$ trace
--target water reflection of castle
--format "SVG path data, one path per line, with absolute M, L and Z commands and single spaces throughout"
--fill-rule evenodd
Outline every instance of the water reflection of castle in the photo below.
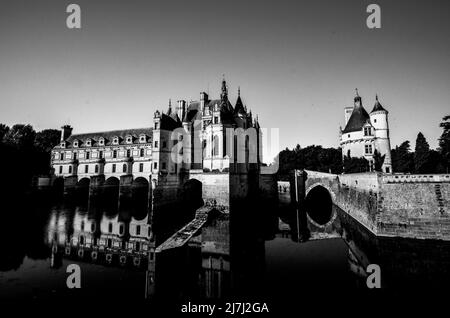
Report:
M 137 218 L 127 213 L 120 212 L 114 215 L 109 215 L 105 213 L 90 213 L 78 207 L 61 209 L 53 209 L 50 215 L 47 227 L 46 244 L 52 247 L 52 258 L 58 255 L 85 261 L 109 264 L 131 265 L 137 267 L 142 267 L 147 260 L 149 252 L 152 248 L 151 237 L 151 228 L 148 214 L 143 218 Z M 52 262 L 52 266 L 57 266 L 57 262 Z

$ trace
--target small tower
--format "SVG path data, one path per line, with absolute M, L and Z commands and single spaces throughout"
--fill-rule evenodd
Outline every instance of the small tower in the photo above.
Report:
M 383 172 L 388 173 L 392 173 L 391 153 L 389 132 L 388 117 L 388 112 L 381 104 L 378 98 L 377 94 L 375 104 L 370 114 L 370 121 L 375 130 L 376 144 L 376 148 L 381 154 L 386 156 L 385 157 L 382 168 Z

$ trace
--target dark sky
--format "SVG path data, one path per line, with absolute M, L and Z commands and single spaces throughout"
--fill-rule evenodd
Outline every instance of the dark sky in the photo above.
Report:
M 200 91 L 208 91 L 212 97 L 218 97 L 223 73 L 228 81 L 231 99 L 235 100 L 239 84 L 244 102 L 253 112 L 258 113 L 262 127 L 280 129 L 280 147 L 319 144 L 338 147 L 338 129 L 343 123 L 343 107 L 353 104 L 354 88 L 358 88 L 368 112 L 373 106 L 376 92 L 380 97 L 380 101 L 390 112 L 392 146 L 408 139 L 414 144 L 417 133 L 422 130 L 433 148 L 441 132 L 438 125 L 442 117 L 450 112 L 450 42 L 450 1 L 363 1 L 359 0 L 301 1 L 101 1 L 97 0 L 45 1 L 2 0 L 0 10 L 0 121 L 9 125 L 16 123 L 31 123 L 36 129 L 57 128 L 68 122 L 74 126 L 74 132 L 82 132 L 151 126 L 155 109 L 167 109 L 168 99 L 198 99 Z M 80 4 L 82 11 L 82 30 L 69 30 L 66 26 L 66 6 L 70 3 Z M 371 30 L 366 27 L 366 6 L 374 2 L 382 7 L 382 29 Z

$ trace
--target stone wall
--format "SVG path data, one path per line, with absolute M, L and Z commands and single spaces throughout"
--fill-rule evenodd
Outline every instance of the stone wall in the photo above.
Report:
M 450 240 L 450 175 L 388 175 L 377 173 L 366 173 L 343 175 L 336 175 L 312 171 L 307 171 L 307 178 L 305 184 L 306 191 L 302 194 L 306 196 L 312 188 L 319 185 L 327 188 L 331 195 L 334 204 L 373 233 L 379 236 L 398 236 L 407 238 L 440 239 Z
M 425 238 L 450 239 L 450 183 L 434 183 L 430 182 L 422 183 L 417 182 L 413 183 L 389 183 L 383 184 L 379 202 L 378 233 L 383 235 L 409 237 L 416 238 Z
M 204 172 L 201 170 L 197 171 L 191 171 L 189 179 L 196 179 L 202 183 L 202 196 L 205 203 L 215 201 L 217 205 L 225 207 L 227 209 L 229 209 L 230 203 L 229 199 L 230 193 L 230 184 L 229 186 L 230 177 L 229 173 Z

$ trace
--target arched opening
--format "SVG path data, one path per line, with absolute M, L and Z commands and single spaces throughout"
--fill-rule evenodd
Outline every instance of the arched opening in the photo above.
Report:
M 149 201 L 149 183 L 146 178 L 141 177 L 137 177 L 139 178 L 134 179 L 132 185 L 132 192 L 133 212 L 132 214 L 135 219 L 140 220 L 144 219 L 148 213 Z
M 90 180 L 89 178 L 83 178 L 79 180 L 76 185 L 76 198 L 79 200 L 87 200 L 89 196 L 89 192 Z
M 59 177 L 55 179 L 52 186 L 54 193 L 58 196 L 62 195 L 64 192 L 64 179 L 63 177 Z
M 103 188 L 103 192 L 102 201 L 103 205 L 105 208 L 106 214 L 109 216 L 117 213 L 118 211 L 119 199 L 119 190 L 120 182 L 118 178 L 114 177 L 109 177 L 105 182 Z
M 306 211 L 310 218 L 316 223 L 320 225 L 324 225 L 330 221 L 332 217 L 333 211 L 333 205 L 331 196 L 329 191 L 325 187 L 318 185 L 311 189 L 308 193 L 306 197 L 305 203 Z
M 202 198 L 202 184 L 199 180 L 195 179 L 189 179 L 183 186 L 183 202 L 185 207 L 190 210 L 196 210 L 205 204 Z

